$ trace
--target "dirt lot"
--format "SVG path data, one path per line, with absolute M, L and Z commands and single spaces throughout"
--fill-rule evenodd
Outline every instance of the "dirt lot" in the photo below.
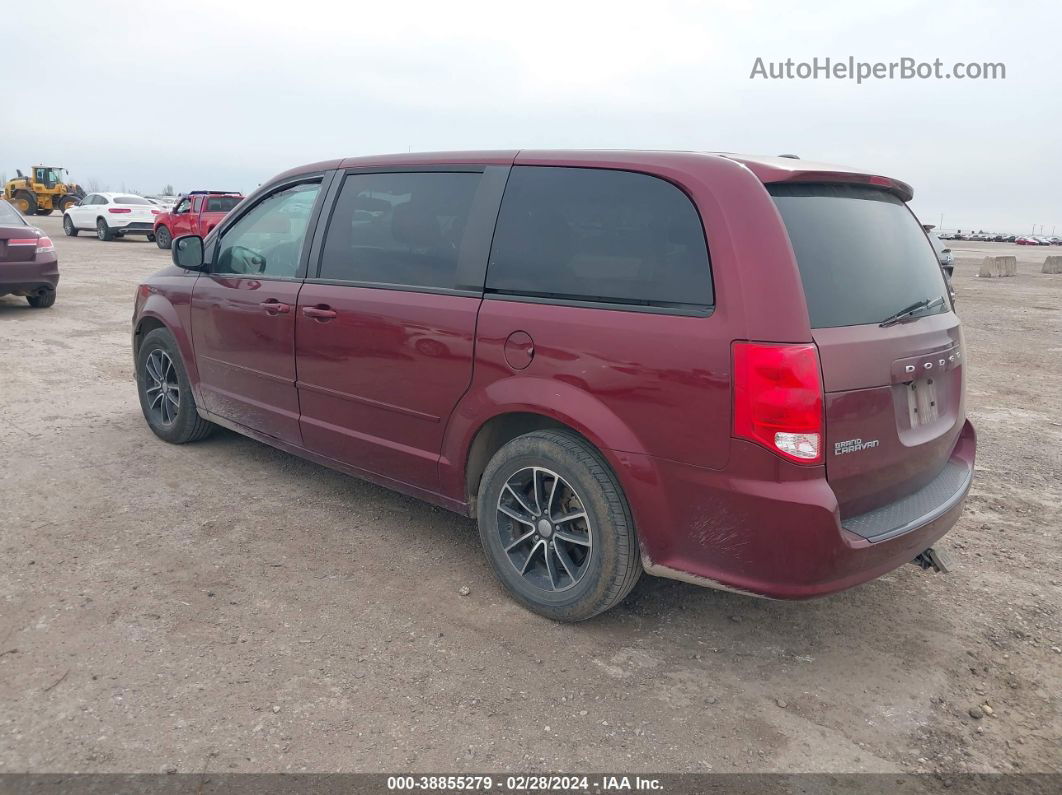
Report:
M 561 627 L 512 604 L 487 572 L 472 522 L 302 461 L 228 432 L 196 445 L 173 447 L 154 439 L 142 420 L 132 381 L 129 326 L 134 286 L 168 256 L 146 242 L 63 238 L 56 215 L 39 222 L 57 242 L 63 275 L 56 306 L 32 311 L 21 298 L 0 298 L 0 539 L 0 771 L 513 771 L 1062 771 L 1062 552 L 1062 277 L 1038 273 L 1046 249 L 960 243 L 956 281 L 971 367 L 968 409 L 980 436 L 978 474 L 965 516 L 946 541 L 958 568 L 949 576 L 925 574 L 910 565 L 854 591 L 810 603 L 775 603 L 645 577 L 623 606 L 587 624 Z M 1011 248 L 1022 258 L 1017 279 L 975 279 L 981 253 Z

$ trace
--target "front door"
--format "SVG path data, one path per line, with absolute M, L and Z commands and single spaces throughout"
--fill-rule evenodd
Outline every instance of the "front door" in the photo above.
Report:
M 192 208 L 192 197 L 184 197 L 177 202 L 171 214 L 170 223 L 171 238 L 175 239 L 183 235 L 193 234 L 191 221 L 192 217 L 191 206 Z
M 471 381 L 476 317 L 481 300 L 478 289 L 460 289 L 467 262 L 481 256 L 480 287 L 491 225 L 470 224 L 481 184 L 489 183 L 481 172 L 449 172 L 350 174 L 345 178 L 323 243 L 319 278 L 308 280 L 300 293 L 296 320 L 296 343 L 303 440 L 308 449 L 366 471 L 432 491 L 437 488 L 439 458 L 446 421 Z
M 314 182 L 295 184 L 272 193 L 245 212 L 221 236 L 208 272 L 196 280 L 191 303 L 191 325 L 204 407 L 222 417 L 285 442 L 301 445 L 294 348 L 296 306 L 302 282 L 302 266 L 308 222 L 321 184 Z

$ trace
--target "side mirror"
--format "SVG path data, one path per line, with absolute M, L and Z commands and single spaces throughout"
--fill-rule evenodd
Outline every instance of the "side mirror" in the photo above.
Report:
M 204 262 L 204 251 L 203 238 L 197 235 L 188 235 L 179 237 L 173 241 L 171 249 L 172 262 L 178 267 L 188 270 L 202 270 Z

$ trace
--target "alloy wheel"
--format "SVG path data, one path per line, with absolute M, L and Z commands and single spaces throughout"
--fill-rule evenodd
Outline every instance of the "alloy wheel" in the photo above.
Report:
M 549 592 L 565 591 L 579 583 L 588 570 L 593 548 L 593 535 L 588 514 L 581 498 L 572 486 L 557 473 L 542 467 L 525 467 L 508 478 L 499 496 L 497 506 L 497 526 L 505 555 L 518 574 L 534 587 Z
M 161 425 L 168 426 L 175 422 L 180 406 L 180 389 L 176 369 L 172 360 L 168 353 L 161 349 L 154 349 L 148 356 L 144 364 L 145 394 L 148 399 L 148 409 L 153 420 Z

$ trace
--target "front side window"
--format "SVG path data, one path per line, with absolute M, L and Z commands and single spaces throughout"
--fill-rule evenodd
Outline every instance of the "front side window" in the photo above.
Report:
M 618 304 L 666 307 L 711 307 L 714 299 L 705 235 L 698 212 L 686 194 L 668 181 L 644 174 L 606 169 L 526 166 L 511 169 L 497 223 L 486 282 L 488 292 Z
M 297 274 L 310 216 L 320 187 L 319 183 L 305 183 L 290 187 L 272 194 L 257 204 L 226 230 L 221 239 L 217 259 L 212 271 L 218 273 L 292 278 Z
M 446 288 L 454 287 L 459 253 L 473 198 L 482 176 L 479 172 L 408 172 L 396 173 L 352 174 L 345 178 L 324 242 L 320 278 L 359 283 Z
M 174 209 L 174 214 L 183 214 L 188 212 L 190 208 L 191 202 L 189 198 L 184 198 L 179 202 Z

